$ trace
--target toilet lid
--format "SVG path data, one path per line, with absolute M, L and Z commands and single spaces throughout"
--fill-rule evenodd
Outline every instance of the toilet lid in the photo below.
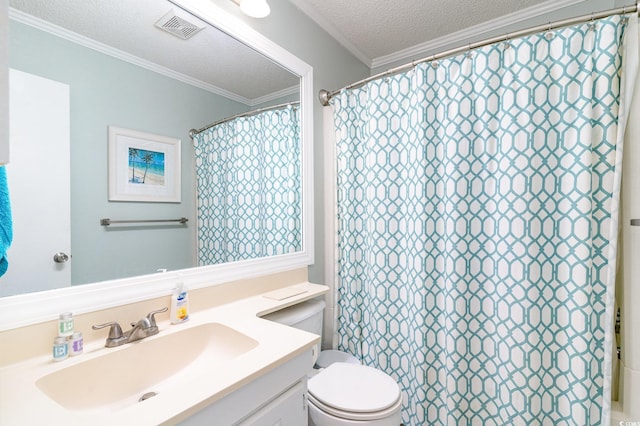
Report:
M 322 403 L 337 410 L 354 413 L 370 413 L 384 410 L 396 404 L 400 397 L 400 389 L 396 382 L 389 376 L 381 371 L 368 366 L 338 362 L 331 365 L 309 380 L 308 385 L 309 394 Z

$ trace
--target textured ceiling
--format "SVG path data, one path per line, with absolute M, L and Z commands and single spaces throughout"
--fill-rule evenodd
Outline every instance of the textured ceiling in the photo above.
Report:
M 546 0 L 374 0 L 345 1 L 341 0 L 304 0 L 321 13 L 341 31 L 345 37 L 358 47 L 370 58 L 377 58 L 490 20 L 533 6 Z
M 515 22 L 523 16 L 530 17 L 571 5 L 585 0 L 350 0 L 289 0 L 331 34 L 361 60 L 371 66 L 391 55 L 402 60 L 402 52 L 407 51 L 403 59 L 408 60 L 410 53 L 419 51 L 421 45 L 462 31 L 482 27 L 483 31 L 501 26 L 510 21 Z
M 224 89 L 253 104 L 275 92 L 286 91 L 297 85 L 297 78 L 247 47 L 209 26 L 187 41 L 179 39 L 156 28 L 154 23 L 170 10 L 195 23 L 206 25 L 165 0 L 10 0 L 10 6 L 145 60 L 187 76 L 206 85 Z M 394 62 L 418 59 L 443 40 L 450 43 L 458 43 L 473 35 L 479 34 L 565 7 L 586 0 L 270 0 L 274 11 L 266 20 L 271 20 L 286 30 L 287 23 L 278 14 L 279 6 L 291 3 L 314 20 L 365 64 L 372 68 L 385 66 Z M 209 0 L 223 4 L 232 0 Z
M 220 88 L 253 104 L 255 100 L 281 91 L 297 87 L 298 78 L 261 55 L 218 30 L 197 19 L 165 0 L 10 0 L 11 7 L 144 60 L 181 74 L 197 81 L 207 87 Z M 187 40 L 183 40 L 157 28 L 154 24 L 170 10 L 189 21 L 206 28 Z

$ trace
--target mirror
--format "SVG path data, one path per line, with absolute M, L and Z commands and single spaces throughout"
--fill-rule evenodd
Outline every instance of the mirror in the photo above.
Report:
M 163 48 L 149 49 L 151 41 L 146 39 L 139 51 L 128 52 L 132 31 L 126 29 L 140 24 L 135 20 L 140 14 L 132 10 L 133 3 L 122 0 L 94 0 L 72 5 L 74 10 L 82 5 L 99 10 L 97 16 L 82 19 L 65 10 L 60 15 L 49 11 L 42 14 L 50 21 L 56 16 L 75 16 L 76 32 L 104 27 L 103 22 L 116 22 L 115 29 L 108 34 L 114 39 L 111 54 L 123 54 L 118 60 L 120 67 L 137 75 L 137 80 L 117 89 L 119 76 L 108 63 L 113 57 L 97 51 L 99 42 L 88 47 L 74 46 L 70 40 L 46 34 L 56 46 L 65 44 L 78 61 L 82 50 L 92 61 L 88 63 L 68 61 L 62 66 L 68 72 L 76 72 L 83 84 L 97 83 L 87 98 L 103 108 L 98 116 L 89 114 L 87 108 L 74 109 L 74 98 L 82 95 L 77 84 L 70 87 L 72 143 L 76 142 L 73 132 L 88 126 L 102 127 L 100 132 L 80 136 L 80 153 L 74 145 L 71 152 L 72 181 L 81 185 L 71 185 L 72 226 L 84 226 L 81 231 L 72 230 L 73 263 L 81 263 L 83 255 L 91 262 L 84 273 L 74 279 L 74 284 L 93 283 L 92 292 L 106 294 L 113 285 L 126 288 L 141 283 L 160 283 L 173 280 L 178 273 L 192 282 L 191 287 L 196 288 L 242 277 L 305 266 L 312 262 L 311 219 L 311 134 L 312 71 L 310 67 L 213 3 L 190 0 L 159 1 L 149 0 L 134 2 L 141 10 L 160 9 L 150 24 L 153 31 L 162 32 L 152 25 L 171 9 L 181 17 L 192 15 L 192 20 L 207 27 L 197 32 L 191 40 L 182 40 L 163 32 Z M 189 129 L 202 127 L 219 118 L 300 97 L 300 117 L 302 141 L 302 249 L 296 253 L 194 268 L 195 205 L 192 143 L 188 135 Z M 135 203 L 135 217 L 132 202 L 107 202 L 107 125 L 126 128 L 179 138 L 182 142 L 182 198 L 180 203 Z M 124 219 L 173 218 L 184 216 L 191 218 L 186 227 L 179 225 L 145 227 L 141 225 L 107 228 L 99 224 L 100 218 Z M 167 257 L 159 262 L 160 255 L 150 255 L 151 263 L 140 260 L 131 262 L 138 270 L 127 270 L 119 264 L 124 247 L 137 246 L 135 251 L 144 253 L 154 246 L 165 250 Z M 36 3 L 55 9 L 67 5 L 65 1 L 37 2 L 11 0 L 10 30 L 35 31 L 33 26 L 16 21 L 13 16 L 21 7 L 25 12 Z M 185 120 L 170 111 L 152 118 L 148 105 L 173 103 L 199 105 L 190 110 Z M 56 69 L 51 65 L 60 54 L 50 48 L 38 55 L 32 50 L 22 58 L 29 66 Z M 228 34 L 235 38 L 211 48 L 213 41 L 208 40 L 196 55 L 187 51 L 185 45 L 217 29 L 216 40 Z M 99 251 L 90 253 L 81 244 L 94 242 L 97 237 L 120 239 L 117 245 L 97 244 Z M 125 3 L 129 14 L 117 17 L 108 15 L 107 5 Z M 153 79 L 159 84 L 170 82 L 175 86 L 152 90 L 148 88 L 140 95 L 135 91 Z M 257 55 L 257 62 L 232 70 L 224 59 L 255 60 Z M 174 64 L 195 66 L 199 73 L 194 78 L 183 69 L 172 70 Z M 142 293 L 150 296 L 167 291 L 160 285 L 154 288 L 151 284 Z M 82 285 L 63 290 L 65 297 L 83 293 Z M 101 103 L 103 92 L 117 92 L 120 96 Z M 10 66 L 14 66 L 12 34 L 9 35 Z M 242 76 L 247 79 L 228 84 L 223 78 Z M 213 51 L 214 66 L 206 64 L 207 51 Z M 91 189 L 86 188 L 91 180 L 99 181 L 100 187 Z M 160 53 L 166 52 L 172 62 L 163 64 Z M 48 30 L 57 33 L 62 25 L 54 23 Z M 170 270 L 168 274 L 153 274 L 162 267 Z M 114 296 L 108 303 L 121 304 L 121 298 Z M 106 81 L 99 78 L 104 69 L 109 70 Z M 137 232 L 144 232 L 144 239 L 131 237 Z M 100 275 L 100 268 L 116 275 Z M 52 75 L 48 78 L 65 81 L 60 75 Z M 237 47 L 244 47 L 245 53 L 236 53 Z M 152 239 L 150 230 L 161 236 Z M 139 71 L 140 65 L 153 68 Z M 130 275 L 136 277 L 112 281 Z M 264 82 L 255 76 L 268 77 Z M 259 55 L 245 46 L 251 46 Z M 80 311 L 90 309 L 83 305 Z

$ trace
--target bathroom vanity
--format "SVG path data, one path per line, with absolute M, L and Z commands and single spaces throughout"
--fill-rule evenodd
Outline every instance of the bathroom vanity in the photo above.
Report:
M 270 424 L 295 425 L 306 424 L 306 374 L 313 363 L 312 349 L 319 340 L 319 336 L 266 320 L 260 316 L 326 293 L 328 287 L 304 282 L 250 296 L 240 296 L 236 299 L 207 309 L 193 310 L 189 322 L 172 326 L 165 315 L 158 318 L 159 334 L 114 348 L 104 348 L 107 330 L 96 331 L 101 339 L 87 342 L 83 354 L 59 362 L 53 361 L 50 353 L 37 355 L 0 368 L 0 425 L 44 424 L 52 425 L 89 424 L 97 425 L 128 424 L 146 425 L 169 424 L 201 425 Z
M 308 416 L 307 408 L 306 383 L 306 375 L 311 361 L 311 352 L 307 351 L 273 370 L 220 400 L 209 405 L 199 411 L 179 424 L 190 426 L 202 426 L 211 425 L 214 418 L 215 424 L 228 425 L 289 425 L 293 426 L 306 425 Z

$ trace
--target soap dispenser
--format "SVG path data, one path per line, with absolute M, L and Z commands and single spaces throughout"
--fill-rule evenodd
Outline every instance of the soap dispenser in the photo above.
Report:
M 171 303 L 170 319 L 172 324 L 178 324 L 187 321 L 189 318 L 189 309 L 188 294 L 182 282 L 181 281 L 173 291 Z

